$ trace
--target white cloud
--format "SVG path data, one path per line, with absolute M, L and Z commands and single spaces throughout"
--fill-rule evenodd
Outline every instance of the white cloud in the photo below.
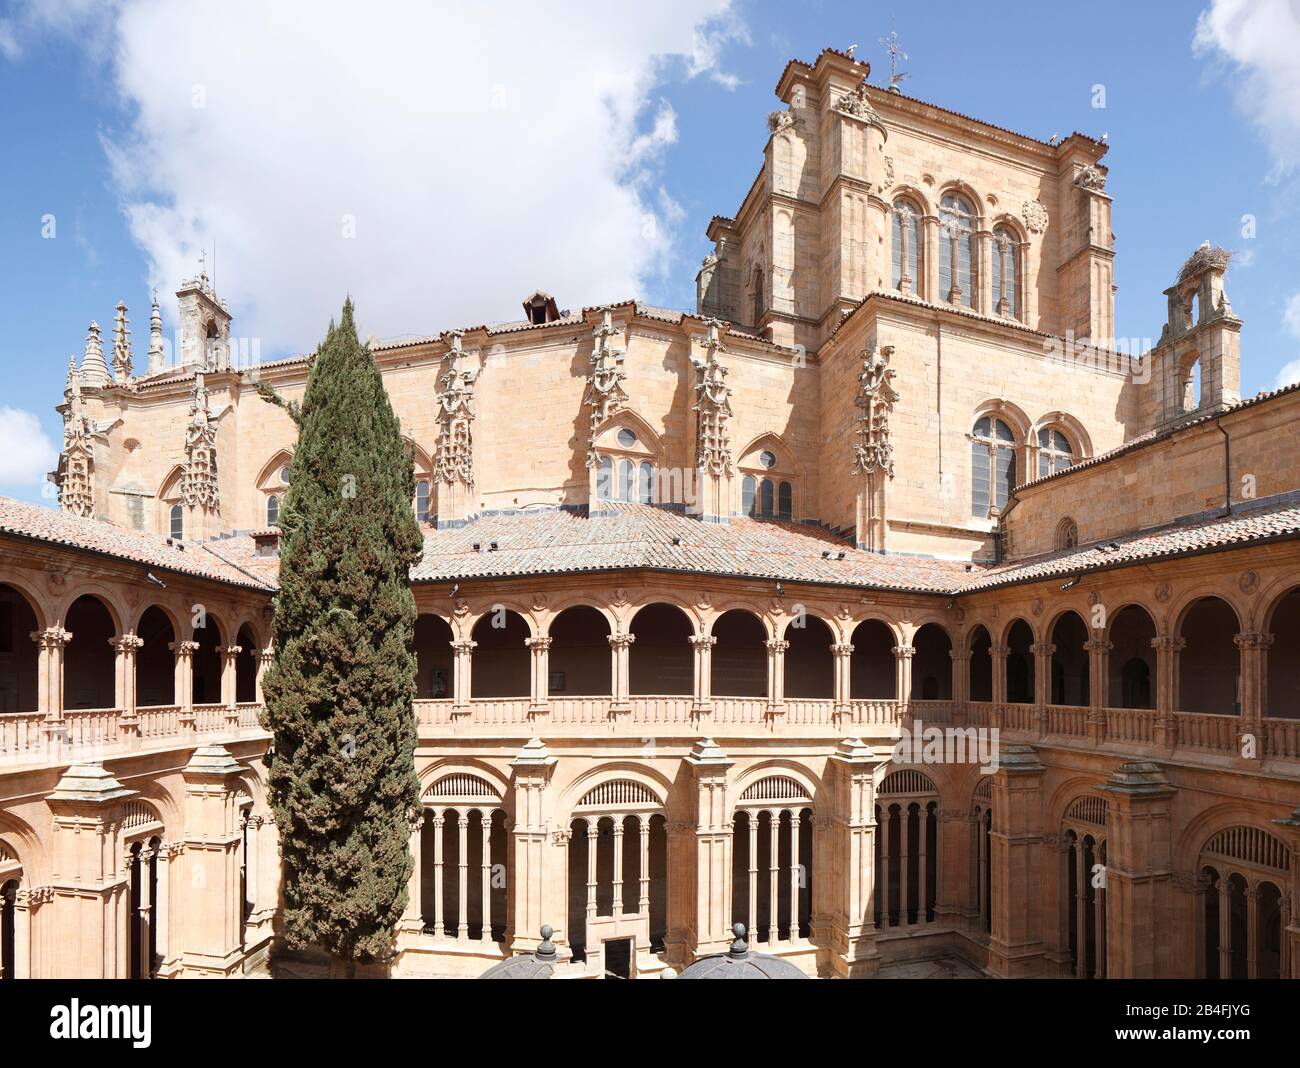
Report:
M 110 72 L 130 120 L 102 134 L 132 233 L 151 259 L 151 280 L 164 293 L 195 272 L 200 249 L 216 250 L 216 286 L 235 312 L 234 334 L 258 338 L 263 352 L 310 349 L 349 292 L 356 301 L 363 331 L 385 338 L 521 316 L 520 300 L 539 286 L 555 294 L 562 308 L 652 293 L 672 263 L 679 211 L 660 174 L 665 148 L 677 141 L 676 114 L 658 91 L 668 81 L 706 76 L 727 84 L 719 57 L 726 43 L 747 39 L 727 0 L 664 0 L 653 5 L 494 3 L 415 4 L 319 2 L 303 17 L 292 8 L 241 0 L 220 5 L 121 0 L 111 27 Z
M 42 428 L 39 419 L 32 412 L 0 405 L 0 487 L 19 490 L 29 493 L 39 492 L 47 474 L 57 462 L 58 452 Z
M 1213 0 L 1211 7 L 1199 16 L 1194 39 L 1195 53 L 1225 58 L 1234 68 L 1227 76 L 1239 108 L 1261 130 L 1273 158 L 1275 179 L 1300 166 L 1300 61 L 1300 6 L 1286 0 Z
M 1284 323 L 1288 331 L 1300 339 L 1300 291 L 1289 298 L 1283 313 Z

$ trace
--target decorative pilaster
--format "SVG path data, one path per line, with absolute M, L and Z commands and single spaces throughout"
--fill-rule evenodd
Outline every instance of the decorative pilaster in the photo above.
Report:
M 197 641 L 185 640 L 169 643 L 169 649 L 174 653 L 175 665 L 174 690 L 176 703 L 179 708 L 179 719 L 182 729 L 193 735 L 195 725 L 193 709 L 193 655 L 200 647 Z
M 993 809 L 997 816 L 991 835 L 991 932 L 989 944 L 989 969 L 996 977 L 1013 978 L 1041 975 L 1044 959 L 1043 931 L 1046 920 L 1043 897 L 1039 891 L 1043 874 L 1039 869 L 1042 839 L 1043 783 L 1045 769 L 1031 745 L 1002 745 L 998 770 L 992 777 Z
M 1107 798 L 1105 901 L 1107 916 L 1105 946 L 1106 978 L 1173 978 L 1172 948 L 1182 934 L 1174 920 L 1172 905 L 1172 842 L 1171 809 L 1175 791 L 1158 765 L 1149 761 L 1122 764 L 1100 788 Z
M 828 822 L 828 871 L 838 873 L 826 897 L 830 916 L 831 962 L 836 974 L 850 979 L 875 975 L 879 966 L 874 918 L 875 896 L 875 775 L 884 758 L 859 738 L 842 739 L 831 759 L 835 804 Z
M 43 712 L 46 724 L 56 724 L 62 722 L 64 699 L 64 675 L 63 670 L 64 650 L 74 635 L 61 627 L 55 626 L 30 633 L 31 639 L 38 644 L 38 711 Z
M 1045 735 L 1047 723 L 1046 707 L 1051 701 L 1052 657 L 1057 649 L 1053 642 L 1036 642 L 1029 647 L 1034 659 L 1034 717 L 1039 739 Z
M 57 929 L 76 933 L 76 937 L 59 939 L 48 974 L 72 978 L 124 978 L 128 976 L 129 872 L 121 862 L 123 854 L 121 836 L 122 804 L 137 793 L 124 787 L 101 764 L 91 763 L 71 765 L 46 799 L 52 814 L 51 858 Z
M 221 668 L 220 685 L 221 702 L 227 710 L 225 718 L 233 724 L 237 722 L 238 715 L 236 706 L 237 688 L 237 667 L 238 657 L 243 651 L 240 645 L 226 645 L 217 648 Z
M 237 973 L 242 962 L 243 920 L 239 873 L 241 840 L 238 777 L 243 768 L 222 745 L 209 744 L 198 747 L 182 773 L 185 786 L 184 820 L 185 846 L 191 876 L 187 885 L 185 908 L 179 911 L 180 977 L 228 977 Z
M 212 519 L 220 514 L 220 500 L 217 458 L 217 416 L 209 409 L 209 401 L 204 379 L 204 371 L 196 371 L 191 397 L 189 423 L 186 430 L 183 468 L 180 487 L 181 501 L 196 521 L 191 525 L 187 524 L 187 530 L 194 530 L 199 537 L 210 536 L 217 532 L 212 528 Z
M 628 398 L 622 384 L 626 376 L 623 370 L 624 350 L 609 343 L 620 331 L 613 325 L 611 311 L 605 308 L 601 314 L 601 323 L 593 329 L 593 349 L 590 359 L 591 368 L 583 402 L 589 413 L 589 435 L 587 445 L 586 466 L 594 479 L 597 473 L 600 459 L 596 447 L 597 432 L 611 416 L 627 404 Z M 589 499 L 594 501 L 599 497 L 593 482 Z
M 720 951 L 729 942 L 732 862 L 732 829 L 727 780 L 729 770 L 734 764 L 710 738 L 698 740 L 685 761 L 694 771 L 697 794 L 695 830 L 696 847 L 694 856 L 696 909 L 693 944 L 687 947 L 696 958 Z
M 1089 657 L 1089 709 L 1087 717 L 1088 737 L 1095 744 L 1103 740 L 1105 732 L 1105 709 L 1108 697 L 1109 665 L 1109 655 L 1113 648 L 1113 643 L 1102 638 L 1095 636 L 1085 642 L 1084 647 Z
M 703 356 L 692 354 L 691 361 L 695 371 L 695 403 L 692 410 L 696 414 L 694 451 L 697 481 L 695 498 L 691 510 L 707 521 L 724 521 L 732 511 L 732 484 L 735 472 L 730 446 L 729 423 L 732 413 L 729 399 L 732 391 L 725 381 L 730 370 L 721 364 L 720 358 L 725 352 L 719 333 L 724 324 L 715 318 L 705 321 L 707 332 L 702 342 Z
M 56 471 L 49 478 L 57 485 L 61 510 L 82 517 L 92 517 L 95 511 L 94 488 L 94 474 L 95 462 L 94 441 L 99 432 L 98 425 L 87 416 L 82 392 L 83 372 L 78 370 L 74 360 L 70 359 L 64 394 L 64 403 L 58 407 L 63 417 L 63 446 Z M 92 322 L 92 337 L 98 346 L 98 327 Z M 91 345 L 88 337 L 86 364 L 90 360 Z M 102 351 L 99 355 L 99 364 L 103 364 Z
M 440 385 L 438 418 L 439 428 L 434 461 L 435 516 L 438 526 L 459 522 L 471 517 L 474 512 L 474 458 L 473 453 L 474 393 L 476 374 L 463 366 L 468 357 L 462 347 L 463 334 L 458 330 L 449 333 L 449 348 L 444 357 L 444 371 L 439 380 Z
M 512 918 L 513 934 L 512 953 L 532 952 L 538 944 L 536 934 L 542 922 L 539 918 L 549 910 L 567 917 L 567 908 L 562 898 L 564 881 L 560 879 L 555 887 L 548 888 L 546 863 L 547 821 L 545 814 L 545 792 L 557 762 L 540 739 L 533 738 L 521 748 L 511 764 L 514 780 L 515 813 L 512 831 L 514 845 L 513 898 L 514 914 Z M 552 899 L 547 901 L 548 889 Z
M 895 347 L 886 345 L 877 350 L 873 346 L 863 351 L 863 363 L 855 403 L 860 412 L 855 423 L 851 468 L 857 487 L 855 541 L 859 548 L 880 552 L 886 548 L 886 483 L 894 478 L 894 466 L 890 436 L 890 416 L 899 396 L 892 384 L 896 372 L 889 366 Z

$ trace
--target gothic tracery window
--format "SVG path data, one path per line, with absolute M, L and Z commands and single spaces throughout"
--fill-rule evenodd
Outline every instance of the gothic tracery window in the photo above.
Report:
M 920 269 L 919 210 L 910 200 L 900 199 L 893 205 L 892 222 L 892 286 L 904 294 L 915 294 L 919 288 Z
M 965 198 L 955 193 L 948 193 L 941 199 L 940 223 L 940 299 L 968 307 L 974 307 L 974 289 L 972 275 L 973 247 L 973 234 L 976 218 L 973 209 Z
M 182 540 L 184 531 L 183 514 L 183 509 L 181 504 L 175 504 L 171 506 L 169 513 L 169 529 L 170 537 L 174 540 Z
M 1069 468 L 1073 463 L 1073 450 L 1070 441 L 1060 429 L 1048 427 L 1038 431 L 1038 477 L 1044 477 Z
M 1020 314 L 1018 284 L 1019 248 L 1017 238 L 1007 227 L 999 227 L 993 231 L 992 258 L 992 288 L 993 308 L 997 315 L 1018 318 Z
M 279 515 L 279 499 L 277 495 L 272 494 L 267 498 L 266 511 L 266 522 L 268 527 L 272 527 L 278 525 Z
M 1010 492 L 1016 481 L 1016 441 L 1010 426 L 1002 420 L 992 416 L 984 416 L 975 423 L 972 434 L 972 515 L 979 518 L 987 518 L 991 508 L 1005 509 Z

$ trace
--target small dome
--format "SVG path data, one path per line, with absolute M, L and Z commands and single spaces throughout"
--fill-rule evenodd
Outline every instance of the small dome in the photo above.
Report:
M 684 969 L 678 978 L 683 979 L 808 979 L 807 975 L 791 962 L 771 955 L 751 952 L 746 941 L 746 926 L 737 922 L 732 929 L 736 937 L 728 952 L 703 958 Z
M 551 940 L 554 929 L 549 925 L 544 925 L 540 930 L 542 941 L 534 953 L 515 956 L 494 965 L 478 977 L 481 979 L 551 979 L 557 957 L 555 947 Z

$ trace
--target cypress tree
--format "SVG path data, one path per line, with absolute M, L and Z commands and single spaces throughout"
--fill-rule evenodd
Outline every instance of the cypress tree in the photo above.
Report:
M 407 903 L 410 828 L 417 809 L 414 630 L 416 610 L 407 572 L 420 555 L 422 539 L 410 505 L 414 490 L 412 462 L 369 347 L 358 343 L 350 298 L 317 350 L 301 406 L 281 400 L 268 386 L 259 387 L 264 398 L 285 408 L 298 424 L 298 441 L 281 515 L 280 585 L 274 616 L 274 658 L 265 675 L 265 726 L 274 734 L 268 786 L 279 832 L 283 862 L 283 922 L 289 948 L 320 948 L 344 962 L 350 976 L 358 963 L 390 956 L 393 930 Z

